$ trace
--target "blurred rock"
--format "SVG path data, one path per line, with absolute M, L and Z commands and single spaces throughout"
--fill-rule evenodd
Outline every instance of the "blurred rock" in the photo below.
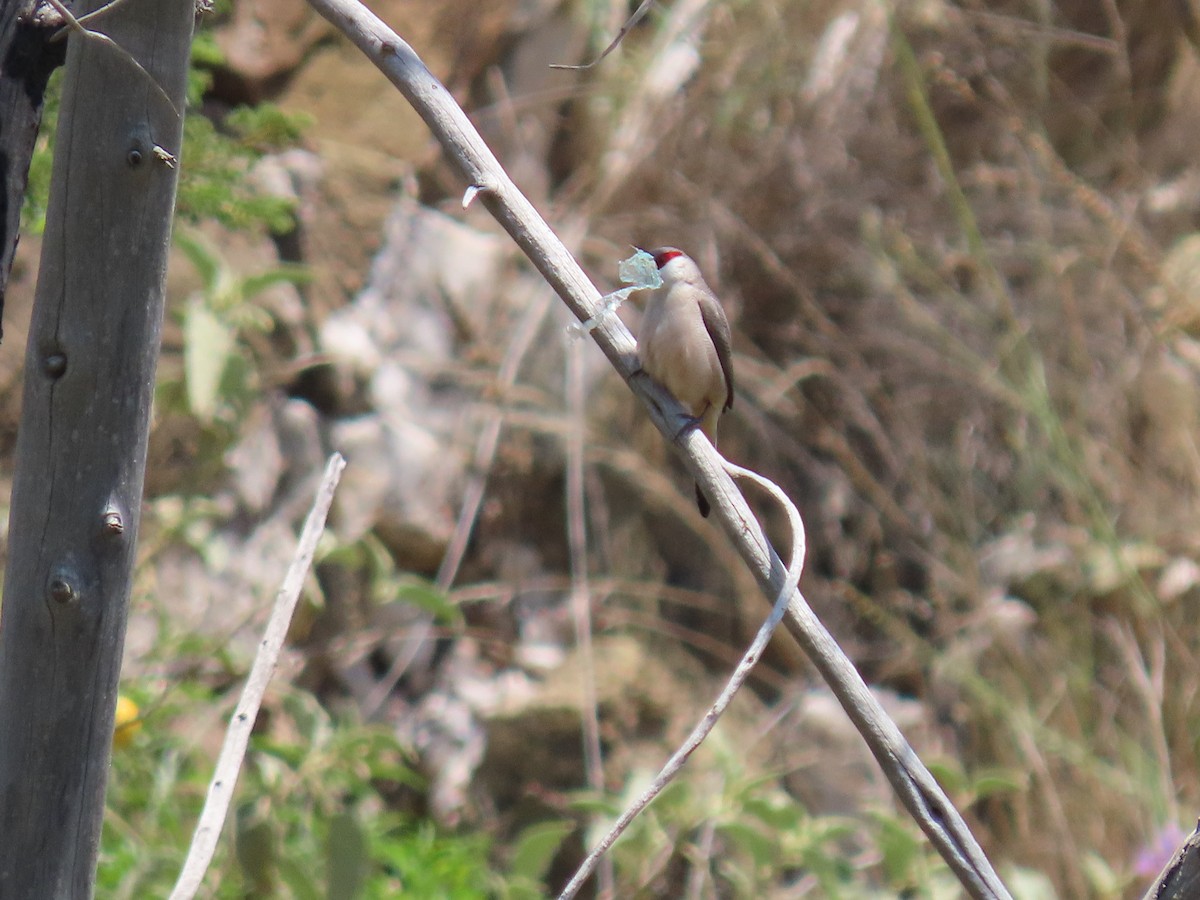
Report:
M 256 518 L 268 512 L 277 499 L 288 507 L 284 517 L 298 524 L 297 514 L 305 514 L 312 498 L 312 485 L 323 470 L 326 455 L 319 435 L 316 411 L 306 401 L 288 400 L 277 394 L 269 397 L 266 403 L 255 406 L 244 419 L 241 440 L 226 453 L 225 461 L 229 471 L 231 487 L 243 509 Z M 301 512 L 285 502 L 297 493 L 293 488 L 299 488 L 298 504 L 304 508 Z
M 1200 328 L 1200 234 L 1188 233 L 1175 241 L 1162 261 L 1162 284 L 1153 294 L 1155 305 L 1163 307 L 1172 322 L 1178 324 L 1190 334 L 1195 334 Z
M 1052 579 L 1062 578 L 1075 566 L 1080 543 L 1087 536 L 1076 532 L 1066 536 L 1061 529 L 1053 537 L 1038 529 L 1036 518 L 1030 514 L 1018 518 L 1009 530 L 981 546 L 978 555 L 981 579 L 984 584 L 1002 591 L 1012 590 L 1016 585 L 1027 590 L 1030 581 L 1044 577 Z
M 1164 568 L 1158 580 L 1156 587 L 1156 596 L 1165 603 L 1176 600 L 1200 585 L 1200 565 L 1195 560 L 1188 558 L 1177 558 L 1170 561 Z
M 386 225 L 383 245 L 372 265 L 369 283 L 352 304 L 330 316 L 322 331 L 322 344 L 335 360 L 369 378 L 384 357 L 395 359 L 399 353 L 416 352 L 427 371 L 430 364 L 445 363 L 454 357 L 458 313 L 466 313 L 479 322 L 498 289 L 502 266 L 508 255 L 507 242 L 495 234 L 485 234 L 405 197 L 400 199 Z
M 416 749 L 431 782 L 430 803 L 435 816 L 447 825 L 459 822 L 468 808 L 468 789 L 484 756 L 488 739 L 482 719 L 491 712 L 533 692 L 529 677 L 516 670 L 498 671 L 480 655 L 478 645 L 469 639 L 455 642 L 441 668 L 438 683 L 410 703 L 395 698 L 388 719 L 396 723 L 396 733 L 401 742 Z
M 348 464 L 334 502 L 334 529 L 342 541 L 354 542 L 373 529 L 390 549 L 400 567 L 427 573 L 434 571 L 453 525 L 452 500 L 463 460 L 460 454 L 444 447 L 432 432 L 413 420 L 388 422 L 382 417 L 373 415 L 334 423 L 329 432 L 332 445 L 346 457 Z
M 352 541 L 373 528 L 403 566 L 428 573 L 435 568 L 454 523 L 456 496 L 466 464 L 461 431 L 474 397 L 459 386 L 457 374 L 460 331 L 485 323 L 501 282 L 507 252 L 504 242 L 404 198 L 388 220 L 385 245 L 375 260 L 369 285 L 352 304 L 330 316 L 321 331 L 321 343 L 340 375 L 333 383 L 359 386 L 369 414 L 332 423 L 329 440 L 350 463 L 335 501 L 337 529 L 343 539 Z
M 281 442 L 268 408 L 264 404 L 256 407 L 243 419 L 243 437 L 226 455 L 226 463 L 229 468 L 234 488 L 243 507 L 256 516 L 265 511 L 274 495 L 284 464 Z
M 472 788 L 480 795 L 488 797 L 513 831 L 545 814 L 541 794 L 575 789 L 586 783 L 582 750 L 583 679 L 594 679 L 605 760 L 605 777 L 610 785 L 621 784 L 632 767 L 648 758 L 664 760 L 719 689 L 704 675 L 702 665 L 681 648 L 651 648 L 628 635 L 598 635 L 593 648 L 594 671 L 587 671 L 577 650 L 570 651 L 563 664 L 526 692 L 511 690 L 495 695 L 496 702 L 485 713 L 487 746 Z
M 1134 462 L 1143 469 L 1164 473 L 1166 484 L 1176 490 L 1185 489 L 1193 495 L 1200 487 L 1197 465 L 1200 460 L 1196 448 L 1196 435 L 1200 425 L 1200 391 L 1197 387 L 1197 374 L 1192 367 L 1167 351 L 1144 359 L 1131 387 L 1130 405 L 1131 417 L 1130 429 L 1133 440 Z
M 145 584 L 150 601 L 134 608 L 130 617 L 130 641 L 126 648 L 126 662 L 142 657 L 163 637 L 159 630 L 169 623 L 169 633 L 217 636 L 228 654 L 223 661 L 211 661 L 218 669 L 229 665 L 248 668 L 257 651 L 263 625 L 295 552 L 299 531 L 282 515 L 271 516 L 247 530 L 205 518 L 206 510 L 184 510 L 180 526 L 194 542 L 195 547 L 179 541 L 167 546 L 157 555 L 153 572 Z M 181 659 L 178 664 L 187 666 L 190 661 Z
M 297 67 L 316 43 L 332 34 L 333 27 L 302 0 L 241 0 L 233 5 L 229 21 L 215 28 L 215 39 L 226 60 L 215 85 L 218 95 L 235 102 L 249 103 L 261 101 L 275 83 Z

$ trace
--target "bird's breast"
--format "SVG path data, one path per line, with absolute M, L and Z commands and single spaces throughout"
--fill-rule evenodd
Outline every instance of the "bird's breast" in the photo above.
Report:
M 726 393 L 725 380 L 715 348 L 704 324 L 698 301 L 688 297 L 671 296 L 669 291 L 667 297 L 655 297 L 648 305 L 639 334 L 639 352 L 643 369 L 665 387 L 695 416 L 701 416 L 710 405 L 723 405 Z

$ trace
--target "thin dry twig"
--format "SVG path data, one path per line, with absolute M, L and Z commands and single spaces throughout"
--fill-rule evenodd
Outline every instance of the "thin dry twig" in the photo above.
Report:
M 638 24 L 648 11 L 655 0 L 643 0 L 640 5 L 624 24 L 616 36 L 610 43 L 595 59 L 588 63 L 579 65 L 561 64 L 551 64 L 548 68 L 568 70 L 588 70 L 599 64 L 605 58 L 617 47 L 632 28 Z
M 1141 701 L 1146 719 L 1145 732 L 1155 751 L 1160 789 L 1160 796 L 1165 820 L 1176 821 L 1180 818 L 1163 709 L 1166 697 L 1165 670 L 1167 656 L 1161 633 L 1150 641 L 1151 657 L 1147 661 L 1131 624 L 1107 617 L 1103 622 L 1103 630 L 1117 649 L 1128 673 L 1128 682 Z
M 567 339 L 567 397 L 571 422 L 567 438 L 567 473 L 566 496 L 568 540 L 571 578 L 571 604 L 575 641 L 580 660 L 582 696 L 581 711 L 584 764 L 589 788 L 599 795 L 605 790 L 591 623 L 591 591 L 589 583 L 585 506 L 585 463 L 586 397 L 583 348 L 583 342 Z M 612 898 L 615 894 L 615 873 L 611 859 L 606 857 L 602 862 L 598 875 L 597 898 Z
M 661 793 L 712 730 L 750 674 L 787 611 L 791 597 L 797 589 L 803 568 L 806 551 L 805 531 L 799 512 L 777 485 L 752 471 L 727 462 L 726 469 L 732 475 L 751 480 L 767 491 L 786 511 L 791 529 L 792 551 L 786 577 L 771 612 L 740 661 L 720 695 L 678 750 L 671 757 L 645 791 L 622 815 L 586 858 L 560 895 L 560 900 L 569 900 L 574 897 L 595 868 L 597 863 L 638 815 Z
M 357 0 L 309 0 L 311 6 L 353 41 L 412 104 L 467 181 L 469 197 L 479 197 L 581 323 L 595 316 L 600 307 L 601 295 L 557 236 L 513 183 L 457 103 L 407 43 Z M 1010 896 L 961 816 L 798 590 L 791 592 L 784 619 L 785 625 L 822 675 L 860 733 L 901 800 L 970 895 L 979 898 L 1005 898 Z M 779 597 L 788 573 L 723 466 L 724 461 L 672 396 L 639 371 L 634 338 L 616 316 L 607 316 L 589 333 L 644 405 L 656 426 L 679 450 L 713 506 L 714 513 L 769 598 Z
M 249 675 L 231 719 L 214 771 L 207 797 L 196 827 L 190 849 L 169 900 L 191 900 L 199 889 L 213 856 L 231 801 L 251 733 L 267 687 L 276 667 L 299 596 L 313 559 L 317 543 L 322 533 L 336 487 L 346 463 L 343 457 L 335 453 L 328 461 L 322 480 L 298 543 L 295 555 L 278 593 Z

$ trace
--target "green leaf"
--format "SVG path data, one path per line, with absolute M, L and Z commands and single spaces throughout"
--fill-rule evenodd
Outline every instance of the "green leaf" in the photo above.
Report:
M 605 816 L 615 820 L 622 811 L 622 807 L 610 797 L 599 795 L 591 791 L 581 791 L 570 794 L 568 808 L 572 811 L 591 817 L 597 815 Z
M 281 859 L 277 866 L 280 877 L 290 888 L 291 896 L 299 900 L 323 900 L 313 880 L 312 874 L 294 859 Z M 270 896 L 286 895 L 286 892 L 274 891 Z
M 234 332 L 223 322 L 199 299 L 194 298 L 188 303 L 184 323 L 184 364 L 189 408 L 202 422 L 211 423 L 217 411 L 222 378 L 230 361 L 236 343 Z
M 498 900 L 543 900 L 545 892 L 540 883 L 534 883 L 522 878 L 513 877 L 506 880 L 498 886 L 497 895 Z
M 415 579 L 402 582 L 398 587 L 397 599 L 401 602 L 411 604 L 432 613 L 441 624 L 458 625 L 463 621 L 462 611 L 447 599 L 445 594 L 429 582 Z
M 510 870 L 511 875 L 525 877 L 538 882 L 542 879 L 566 837 L 575 831 L 576 824 L 569 820 L 558 820 L 538 823 L 524 829 L 519 835 L 513 855 Z
M 982 799 L 998 794 L 1009 794 L 1016 793 L 1022 790 L 1021 784 L 1013 774 L 1000 770 L 990 770 L 973 778 L 972 783 L 973 794 L 975 799 Z
M 368 852 L 366 836 L 353 813 L 347 812 L 335 816 L 330 823 L 327 844 L 328 875 L 327 896 L 330 900 L 352 900 L 359 896 L 367 874 Z
M 284 264 L 259 274 L 243 276 L 241 287 L 243 299 L 249 300 L 265 290 L 279 283 L 304 284 L 312 280 L 311 271 L 305 266 Z
M 756 818 L 765 825 L 776 830 L 797 829 L 807 817 L 803 805 L 780 792 L 772 792 L 759 796 L 747 796 L 742 801 L 743 809 L 746 815 Z
M 779 856 L 779 843 L 759 829 L 745 822 L 731 821 L 720 825 L 717 830 L 733 844 L 749 854 L 757 866 L 768 868 L 775 864 Z
M 269 821 L 250 808 L 239 809 L 235 845 L 237 860 L 244 876 L 255 892 L 265 895 L 273 893 L 274 879 L 278 869 L 278 836 Z
M 301 745 L 272 740 L 266 737 L 254 736 L 252 740 L 252 745 L 255 751 L 280 760 L 293 769 L 297 769 L 302 765 L 308 754 L 308 747 Z
M 960 793 L 968 788 L 967 778 L 960 762 L 949 758 L 939 758 L 927 761 L 928 769 L 945 791 L 950 794 Z
M 193 42 L 191 53 L 191 62 L 193 66 L 202 65 L 214 67 L 225 63 L 225 55 L 220 49 L 215 39 L 210 31 L 199 31 Z
M 890 882 L 905 882 L 921 855 L 921 840 L 907 822 L 879 814 L 874 816 L 880 829 L 877 840 L 877 846 L 882 855 L 883 868 Z
M 224 124 L 229 131 L 238 137 L 242 145 L 261 153 L 277 152 L 296 144 L 315 120 L 306 113 L 285 111 L 273 103 L 261 103 L 255 106 L 240 106 L 229 112 Z

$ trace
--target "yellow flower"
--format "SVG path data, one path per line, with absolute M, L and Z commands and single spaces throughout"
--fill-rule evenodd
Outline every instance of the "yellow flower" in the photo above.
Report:
M 115 728 L 113 736 L 113 746 L 115 750 L 128 746 L 141 728 L 140 711 L 136 703 L 125 695 L 119 695 L 116 707 L 115 722 Z

